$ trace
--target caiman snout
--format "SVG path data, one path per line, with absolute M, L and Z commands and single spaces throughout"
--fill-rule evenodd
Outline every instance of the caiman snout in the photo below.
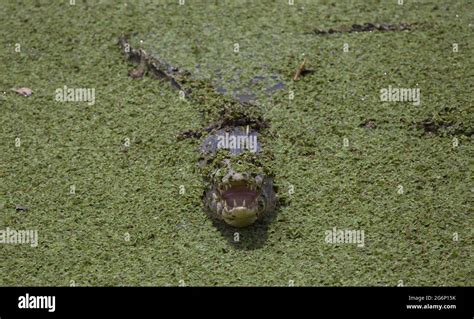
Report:
M 273 188 L 272 179 L 261 175 L 251 177 L 247 174 L 237 173 L 233 172 L 230 176 L 226 175 L 218 185 L 213 185 L 206 195 L 207 206 L 212 213 L 220 219 L 223 219 L 227 224 L 237 227 L 244 227 L 252 224 L 265 213 L 275 208 L 275 194 Z
M 243 227 L 248 226 L 252 224 L 257 220 L 258 216 L 256 211 L 251 209 L 247 209 L 246 207 L 237 207 L 232 209 L 232 212 L 223 212 L 222 216 L 225 222 L 230 225 L 236 227 Z

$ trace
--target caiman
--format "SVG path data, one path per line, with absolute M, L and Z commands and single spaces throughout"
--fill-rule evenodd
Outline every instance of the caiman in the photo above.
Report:
M 147 54 L 142 48 L 133 48 L 124 35 L 119 41 L 123 53 L 139 67 L 129 73 L 131 77 L 141 77 L 144 73 L 148 73 L 157 78 L 169 82 L 172 88 L 180 90 L 180 94 L 193 103 L 200 106 L 211 120 L 211 124 L 201 131 L 187 131 L 179 135 L 183 137 L 194 137 L 203 139 L 200 149 L 200 160 L 198 164 L 204 180 L 203 205 L 209 216 L 215 219 L 222 220 L 229 225 L 236 227 L 243 227 L 251 225 L 276 209 L 277 200 L 271 168 L 272 155 L 267 147 L 269 122 L 263 118 L 263 112 L 257 104 L 242 102 L 219 93 L 209 82 L 193 79 L 190 73 L 173 66 L 157 57 Z
M 147 72 L 159 79 L 169 82 L 172 88 L 179 90 L 181 95 L 200 106 L 209 119 L 210 125 L 200 131 L 186 131 L 180 137 L 189 137 L 204 138 L 200 148 L 201 158 L 199 165 L 206 185 L 203 196 L 204 206 L 210 216 L 224 221 L 231 226 L 240 227 L 249 226 L 276 209 L 277 199 L 271 166 L 273 157 L 268 146 L 268 139 L 272 134 L 268 132 L 269 122 L 263 118 L 263 111 L 258 104 L 239 101 L 222 94 L 207 81 L 197 80 L 189 73 L 169 64 L 155 55 L 150 55 L 140 48 L 132 48 L 126 37 L 121 37 L 119 43 L 126 56 L 139 67 L 131 72 L 130 76 L 136 78 Z M 319 35 L 328 35 L 334 33 L 369 32 L 376 31 L 401 31 L 410 30 L 411 25 L 405 23 L 397 24 L 380 24 L 366 23 L 362 25 L 354 24 L 350 27 L 333 28 L 328 30 L 315 29 L 313 33 Z M 296 81 L 305 71 L 305 59 L 292 80 Z

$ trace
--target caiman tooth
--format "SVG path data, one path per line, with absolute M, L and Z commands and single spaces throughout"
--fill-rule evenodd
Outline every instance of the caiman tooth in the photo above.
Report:
M 246 204 L 246 200 L 244 198 L 242 205 L 243 206 L 247 205 Z
M 233 201 L 234 207 L 238 206 L 237 205 L 235 198 Z

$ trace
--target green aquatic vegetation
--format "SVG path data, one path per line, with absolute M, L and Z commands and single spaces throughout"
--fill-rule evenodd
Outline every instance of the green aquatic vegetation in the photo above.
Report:
M 0 105 L 2 112 L 0 119 L 0 229 L 38 230 L 38 246 L 0 244 L 3 268 L 0 285 L 114 285 L 178 285 L 181 279 L 188 285 L 287 285 L 290 279 L 297 285 L 397 285 L 401 279 L 404 285 L 472 285 L 472 153 L 473 104 L 472 5 L 469 1 L 405 1 L 404 5 L 373 0 L 344 4 L 334 1 L 309 1 L 290 7 L 283 1 L 262 1 L 241 5 L 236 1 L 180 6 L 176 2 L 142 1 L 119 3 L 113 1 L 62 3 L 44 1 L 2 2 L 0 6 Z M 278 76 L 249 86 L 271 126 L 263 138 L 274 154 L 267 164 L 288 204 L 281 207 L 275 219 L 264 226 L 239 231 L 240 242 L 234 241 L 234 230 L 217 228 L 202 212 L 202 174 L 198 169 L 200 139 L 175 140 L 182 130 L 199 130 L 218 119 L 222 104 L 232 100 L 200 86 L 210 78 L 213 85 L 223 82 L 228 95 L 257 76 Z M 152 78 L 130 79 L 127 74 L 131 66 L 116 47 L 119 35 L 134 33 L 143 38 L 143 48 L 196 75 L 196 65 L 203 61 L 196 85 L 200 103 L 180 100 L 179 92 Z M 411 31 L 347 33 L 319 36 L 312 31 L 366 22 L 383 23 L 408 23 L 415 26 Z M 334 229 L 365 230 L 365 246 L 325 243 L 325 232 Z M 95 88 L 95 104 L 55 101 L 55 90 L 65 86 L 72 88 Z M 389 87 L 420 88 L 421 103 L 380 101 L 380 89 Z M 314 72 L 292 83 L 292 73 L 305 56 Z M 9 88 L 28 87 L 34 91 L 30 97 L 19 96 Z M 265 91 L 274 80 L 286 86 L 268 95 Z M 234 52 L 234 43 L 239 43 L 240 56 Z M 16 210 L 16 205 L 28 207 L 28 211 Z M 289 99 L 289 90 L 294 90 L 294 100 Z M 453 52 L 453 43 L 458 43 L 458 52 Z M 215 73 L 220 64 L 221 78 Z

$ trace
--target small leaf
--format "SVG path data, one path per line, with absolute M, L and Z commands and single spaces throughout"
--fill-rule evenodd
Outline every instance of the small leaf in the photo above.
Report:
M 22 88 L 12 89 L 11 90 L 17 93 L 26 97 L 31 96 L 32 94 L 32 90 L 30 88 L 24 87 L 20 87 Z
M 16 205 L 15 208 L 17 211 L 28 211 L 29 208 L 25 206 L 21 205 Z

